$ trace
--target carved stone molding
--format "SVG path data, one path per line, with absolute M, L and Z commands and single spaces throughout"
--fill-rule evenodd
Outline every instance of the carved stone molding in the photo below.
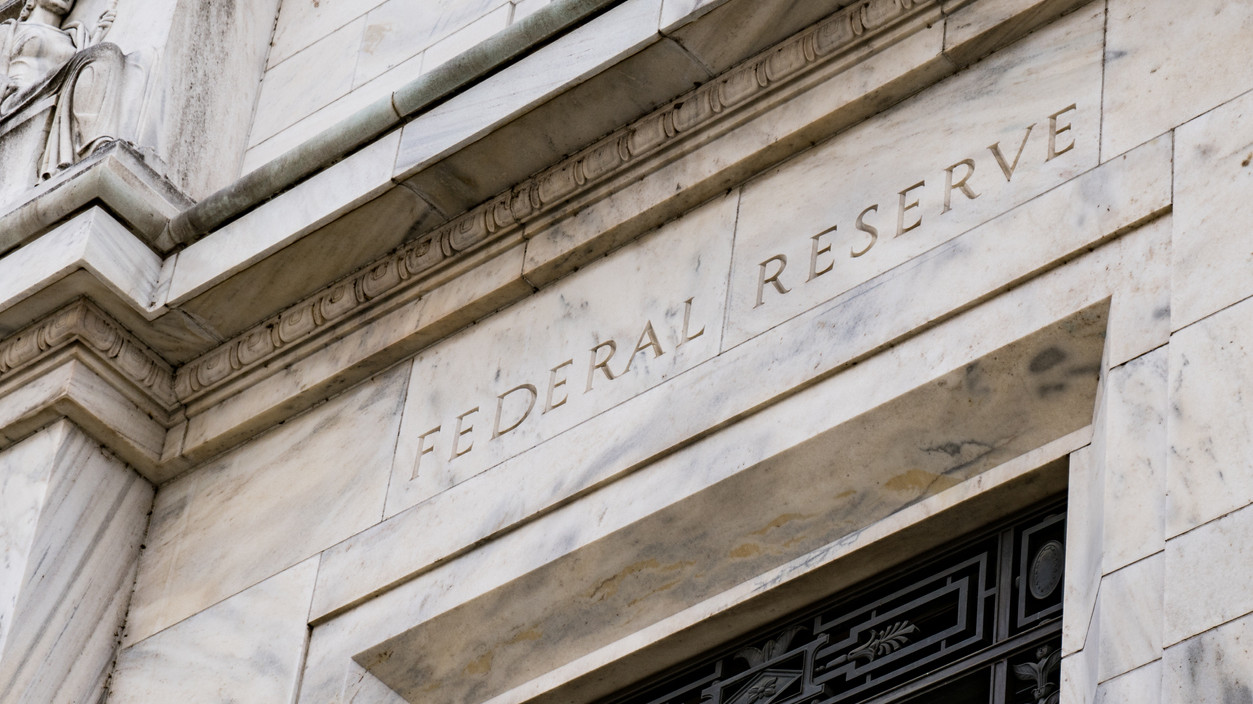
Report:
M 469 251 L 478 249 L 518 231 L 521 227 L 689 137 L 717 125 L 787 83 L 823 65 L 924 9 L 935 6 L 935 0 L 865 0 L 841 11 L 731 69 L 725 73 L 447 223 L 419 237 L 402 248 L 279 313 L 180 368 L 174 386 L 179 399 L 188 401 L 262 364 L 385 296 L 395 293 Z
M 0 381 L 68 346 L 77 343 L 91 350 L 111 367 L 143 390 L 169 412 L 179 406 L 172 387 L 173 371 L 167 363 L 88 300 L 79 299 L 12 336 L 0 341 Z

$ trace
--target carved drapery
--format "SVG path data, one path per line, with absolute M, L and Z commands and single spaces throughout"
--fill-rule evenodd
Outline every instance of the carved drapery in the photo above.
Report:
M 18 19 L 0 23 L 0 135 L 5 131 L 6 123 L 19 122 L 47 109 L 51 110 L 50 121 L 37 167 L 38 178 L 46 179 L 58 171 L 78 162 L 106 143 L 125 137 L 121 117 L 128 64 L 135 63 L 115 45 L 101 42 L 115 20 L 112 8 L 105 10 L 95 24 L 89 27 L 79 22 L 61 23 L 74 5 L 73 0 L 28 0 Z

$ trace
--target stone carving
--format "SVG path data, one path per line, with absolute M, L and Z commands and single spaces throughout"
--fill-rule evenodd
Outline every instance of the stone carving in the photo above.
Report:
M 91 27 L 79 22 L 64 23 L 76 0 L 27 0 L 18 19 L 0 23 L 0 133 L 4 132 L 5 122 L 17 122 L 45 109 L 51 109 L 50 126 L 38 165 L 38 178 L 46 179 L 59 170 L 76 163 L 105 144 L 122 137 L 121 104 L 126 69 L 132 62 L 115 44 L 101 43 L 114 22 L 115 12 L 110 6 Z
M 1031 704 L 1058 704 L 1060 697 L 1060 689 L 1057 682 L 1061 661 L 1061 651 L 1048 645 L 1037 648 L 1034 661 L 1013 666 L 1016 679 L 1029 683 Z
M 0 381 L 15 370 L 22 369 L 52 353 L 76 342 L 80 343 L 93 350 L 116 370 L 146 390 L 168 410 L 177 406 L 172 387 L 173 371 L 161 358 L 86 299 L 79 299 L 37 323 L 0 342 Z
M 428 273 L 462 253 L 495 240 L 662 151 L 782 85 L 797 78 L 925 6 L 934 6 L 934 0 L 865 0 L 831 16 L 618 131 L 396 251 L 346 279 L 332 285 L 179 369 L 175 390 L 183 401 L 265 361 L 364 305 L 400 288 L 403 283 Z

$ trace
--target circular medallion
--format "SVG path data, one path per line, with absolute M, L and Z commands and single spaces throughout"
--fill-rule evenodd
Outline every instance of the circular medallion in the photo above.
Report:
M 1060 542 L 1053 540 L 1043 545 L 1037 553 L 1032 563 L 1029 574 L 1029 586 L 1032 596 L 1038 599 L 1044 599 L 1053 593 L 1061 582 L 1064 565 L 1064 548 Z

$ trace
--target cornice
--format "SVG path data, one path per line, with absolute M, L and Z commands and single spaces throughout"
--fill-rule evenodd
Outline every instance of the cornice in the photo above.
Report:
M 91 351 L 110 368 L 135 385 L 146 396 L 167 412 L 174 413 L 179 406 L 173 390 L 173 370 L 165 361 L 90 301 L 81 298 L 0 342 L 0 383 L 50 357 L 62 349 L 77 344 Z
M 717 77 L 432 231 L 426 232 L 399 249 L 284 310 L 179 368 L 173 385 L 179 401 L 192 401 L 241 377 L 301 344 L 329 333 L 336 324 L 359 315 L 384 298 L 415 293 L 417 285 L 445 266 L 510 235 L 521 237 L 523 227 L 629 172 L 695 135 L 706 133 L 720 124 L 742 118 L 762 98 L 926 10 L 939 7 L 937 0 L 865 0 L 833 15 L 773 47 L 733 67 Z

